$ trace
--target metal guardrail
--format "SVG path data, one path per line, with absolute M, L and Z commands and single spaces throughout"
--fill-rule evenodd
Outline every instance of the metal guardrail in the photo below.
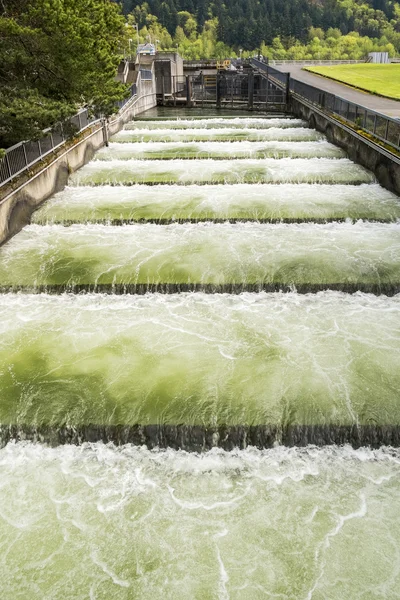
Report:
M 51 129 L 44 131 L 44 136 L 36 141 L 29 141 L 21 142 L 7 149 L 4 157 L 0 161 L 0 187 L 4 185 L 31 167 L 36 163 L 61 146 L 71 137 L 71 133 L 75 135 L 83 131 L 88 127 L 101 121 L 101 117 L 90 115 L 88 109 L 84 109 L 61 124 L 58 124 Z M 125 106 L 133 97 L 137 95 L 137 85 L 133 84 L 130 89 L 129 97 L 116 103 L 119 110 Z
M 256 59 L 252 59 L 253 66 L 267 73 L 270 78 L 282 86 L 285 91 L 289 91 L 330 112 L 340 117 L 347 122 L 373 136 L 381 141 L 390 145 L 400 151 L 400 120 L 393 118 L 320 89 L 290 77 L 290 73 L 280 71 L 271 66 Z
M 273 66 L 278 65 L 302 65 L 300 64 L 309 65 L 331 65 L 354 64 L 361 64 L 366 62 L 366 60 L 319 60 L 315 59 L 305 60 L 287 60 L 283 59 L 281 60 L 277 59 L 275 60 L 269 60 L 268 64 Z

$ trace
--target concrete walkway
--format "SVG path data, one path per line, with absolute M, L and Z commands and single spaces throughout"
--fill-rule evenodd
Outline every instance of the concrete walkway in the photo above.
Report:
M 283 72 L 290 72 L 292 77 L 307 84 L 312 85 L 328 92 L 332 93 L 345 99 L 389 116 L 396 118 L 400 118 L 400 101 L 392 100 L 384 98 L 352 88 L 346 85 L 309 72 L 302 69 L 302 65 L 283 65 L 273 67 Z

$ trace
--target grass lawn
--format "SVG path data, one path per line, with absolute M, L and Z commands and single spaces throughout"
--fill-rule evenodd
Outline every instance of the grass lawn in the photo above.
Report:
M 400 100 L 400 64 L 374 64 L 364 63 L 362 64 L 349 64 L 329 66 L 315 66 L 305 67 L 308 71 L 328 77 L 369 92 L 375 94 L 395 99 Z

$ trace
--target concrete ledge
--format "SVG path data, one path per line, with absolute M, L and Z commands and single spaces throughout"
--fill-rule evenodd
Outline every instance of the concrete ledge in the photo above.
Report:
M 273 447 L 278 444 L 290 447 L 304 447 L 310 444 L 318 446 L 350 444 L 354 448 L 365 446 L 376 448 L 383 446 L 400 447 L 400 426 L 387 424 L 355 425 L 340 425 L 336 424 L 324 425 L 276 425 L 272 424 L 248 425 L 223 425 L 212 427 L 197 425 L 159 425 L 155 424 L 143 425 L 113 425 L 91 424 L 71 426 L 62 425 L 58 426 L 0 425 L 0 447 L 12 441 L 30 441 L 44 443 L 54 446 L 69 444 L 79 445 L 85 442 L 112 442 L 117 445 L 130 444 L 152 448 L 166 448 L 181 449 L 191 452 L 202 452 L 218 447 L 228 451 L 235 448 L 244 449 L 249 446 L 261 449 Z
M 97 293 L 115 295 L 144 295 L 149 293 L 170 294 L 175 294 L 193 292 L 200 292 L 206 294 L 225 294 L 258 293 L 263 292 L 274 293 L 281 292 L 285 293 L 312 294 L 323 291 L 337 291 L 350 294 L 361 292 L 367 294 L 393 296 L 400 293 L 400 281 L 384 282 L 379 282 L 377 277 L 376 283 L 366 283 L 362 281 L 351 283 L 347 282 L 337 283 L 298 283 L 276 282 L 272 283 L 262 282 L 249 284 L 245 283 L 230 283 L 224 284 L 202 283 L 131 283 L 77 284 L 59 284 L 28 286 L 22 285 L 0 285 L 0 293 L 58 294 L 69 293 L 77 294 L 90 293 Z
M 13 182 L 14 189 L 10 190 L 10 185 L 0 201 L 0 245 L 14 235 L 30 222 L 30 218 L 35 209 L 44 201 L 64 188 L 67 183 L 69 175 L 90 161 L 97 150 L 105 144 L 105 133 L 101 125 L 97 124 L 84 132 L 74 140 L 69 141 L 53 155 L 48 156 L 29 172 L 24 174 Z M 141 96 L 128 103 L 108 125 L 109 135 L 115 135 L 124 125 L 138 114 L 156 106 L 155 86 L 152 81 L 144 81 L 141 86 L 142 90 Z

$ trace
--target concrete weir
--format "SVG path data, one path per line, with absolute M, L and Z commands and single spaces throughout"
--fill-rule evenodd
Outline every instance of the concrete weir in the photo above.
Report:
M 130 106 L 110 128 L 110 146 L 100 150 L 104 140 L 101 128 L 89 132 L 3 201 L 0 258 L 0 599 L 149 600 L 169 598 L 176 600 L 343 599 L 399 598 L 400 580 L 400 200 L 393 191 L 380 186 L 373 172 L 356 163 L 304 119 L 285 115 L 162 107 L 132 116 L 155 101 L 151 89 L 141 105 Z M 194 92 L 209 100 L 210 87 L 195 75 Z M 177 95 L 164 101 L 180 103 L 183 89 L 178 85 Z M 256 88 L 252 104 L 261 103 Z
M 296 425 L 292 426 L 272 425 L 236 426 L 223 425 L 215 427 L 180 425 L 140 425 L 128 426 L 124 425 L 114 426 L 90 424 L 74 427 L 28 426 L 0 425 L 0 448 L 12 441 L 42 443 L 55 447 L 61 445 L 78 445 L 97 442 L 112 443 L 118 446 L 129 444 L 146 447 L 150 449 L 164 449 L 168 448 L 190 452 L 206 452 L 215 448 L 220 448 L 226 451 L 249 448 L 266 449 L 278 446 L 297 447 L 343 445 L 347 444 L 356 449 L 367 446 L 376 449 L 382 446 L 400 447 L 400 426 L 365 425 L 361 426 L 308 425 Z
M 190 109 L 177 113 L 152 109 L 130 121 L 133 112 L 146 106 L 128 108 L 110 127 L 110 145 L 96 153 L 104 132 L 96 130 L 18 192 L 14 200 L 36 185 L 38 198 L 25 201 L 30 210 L 39 203 L 39 182 L 48 181 L 47 193 L 58 192 L 34 213 L 32 223 L 0 247 L 0 390 L 0 443 L 14 439 L 61 445 L 100 441 L 199 452 L 233 448 L 346 444 L 362 446 L 400 445 L 400 410 L 398 400 L 400 364 L 400 204 L 397 195 L 379 185 L 373 174 L 326 140 L 323 135 L 308 127 L 305 119 L 272 115 L 196 114 Z

